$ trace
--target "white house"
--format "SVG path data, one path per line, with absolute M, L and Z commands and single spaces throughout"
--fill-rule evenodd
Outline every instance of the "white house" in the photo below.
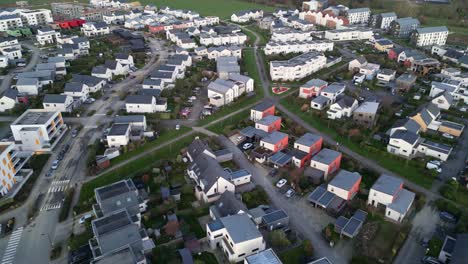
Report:
M 362 177 L 358 172 L 352 172 L 345 170 L 341 169 L 337 175 L 331 180 L 327 186 L 327 191 L 332 193 L 346 201 L 350 200 L 356 195 L 359 190 L 359 187 Z
M 320 96 L 321 96 L 325 97 L 329 99 L 331 103 L 334 103 L 337 99 L 339 95 L 343 94 L 346 88 L 346 85 L 341 83 L 332 83 L 326 87 L 320 92 Z
M 371 29 L 359 28 L 354 29 L 353 28 L 345 29 L 329 30 L 325 31 L 324 38 L 329 40 L 336 41 L 343 41 L 364 40 L 369 40 L 373 38 L 373 32 Z
M 145 79 L 142 84 L 142 89 L 157 89 L 162 91 L 164 88 L 164 81 L 160 79 Z
M 104 79 L 108 81 L 111 81 L 113 76 L 112 70 L 102 65 L 98 65 L 100 66 L 94 66 L 92 69 L 91 74 L 92 76 Z
M 373 80 L 374 78 L 377 74 L 380 68 L 380 65 L 372 63 L 367 63 L 367 64 L 360 67 L 359 72 L 361 74 L 365 75 L 367 80 Z
M 1 55 L 0 56 L 0 68 L 4 68 L 8 67 L 8 57 Z
M 89 87 L 82 83 L 76 82 L 70 82 L 65 84 L 63 95 L 71 96 L 75 100 L 79 101 L 84 102 L 88 99 L 89 95 Z
M 52 94 L 47 94 L 44 96 L 43 103 L 43 108 L 48 111 L 70 112 L 72 112 L 73 108 L 73 104 L 74 102 L 73 97 L 68 95 Z
M 354 9 L 350 9 L 346 11 L 346 17 L 348 18 L 349 24 L 363 24 L 368 22 L 370 17 L 371 12 L 369 8 L 356 8 Z
M 211 82 L 208 86 L 208 96 L 210 103 L 215 106 L 221 106 L 232 103 L 239 95 L 239 88 L 234 81 L 219 79 L 215 79 L 217 80 Z
M 107 136 L 107 144 L 109 148 L 113 148 L 114 147 L 119 148 L 127 145 L 130 141 L 130 134 L 131 128 L 130 124 L 113 124 Z
M 288 42 L 301 41 L 309 41 L 313 40 L 311 33 L 312 32 L 304 32 L 299 30 L 286 27 L 280 27 L 282 28 L 273 29 L 272 31 L 272 35 L 270 39 L 271 42 L 280 43 Z
M 266 55 L 280 54 L 297 53 L 305 53 L 313 51 L 318 51 L 322 52 L 329 51 L 333 50 L 333 46 L 334 46 L 333 42 L 325 40 L 307 40 L 303 41 L 277 42 L 273 42 L 271 41 L 266 44 L 264 51 Z
M 12 89 L 10 88 L 6 90 L 0 98 L 0 112 L 4 112 L 13 108 L 18 102 L 17 98 L 18 92 L 16 89 Z
M 167 110 L 167 101 L 159 98 L 158 99 L 153 96 L 141 95 L 131 95 L 126 98 L 125 106 L 127 113 L 149 113 L 162 112 Z
M 115 55 L 115 60 L 119 63 L 124 66 L 133 67 L 134 67 L 134 63 L 133 56 L 129 54 L 122 53 L 118 53 L 116 54 Z
M 387 69 L 384 69 L 380 70 L 376 77 L 379 84 L 386 84 L 395 80 L 396 75 L 396 71 L 395 70 Z
M 33 95 L 38 95 L 41 86 L 39 82 L 38 78 L 18 78 L 16 85 L 16 88 L 20 94 Z
M 104 66 L 107 68 L 111 71 L 113 76 L 124 75 L 128 74 L 129 66 L 127 65 L 122 65 L 119 61 L 113 60 L 106 60 Z
M 331 105 L 328 111 L 327 112 L 327 117 L 330 119 L 338 119 L 347 117 L 351 117 L 353 112 L 358 106 L 358 101 L 355 99 L 351 97 L 345 95 L 335 103 Z
M 245 23 L 251 21 L 249 20 L 254 20 L 259 19 L 263 17 L 263 10 L 259 9 L 255 9 L 257 10 L 250 10 L 238 12 L 231 15 L 231 21 L 238 23 Z
M 93 76 L 77 74 L 73 74 L 71 79 L 70 82 L 79 83 L 81 83 L 87 86 L 89 90 L 89 93 L 94 93 L 100 91 L 108 81 L 105 79 Z
M 415 197 L 415 194 L 403 188 L 403 181 L 399 179 L 392 176 L 385 175 L 381 175 L 377 181 L 373 185 L 369 192 L 368 200 L 368 204 L 376 207 L 380 204 L 386 207 L 385 213 L 385 217 L 398 222 L 402 221 L 410 209 Z
M 443 92 L 442 92 L 438 95 L 434 96 L 431 102 L 435 105 L 440 109 L 448 110 L 452 105 L 454 100 L 453 96 L 447 91 Z
M 57 40 L 60 36 L 60 32 L 56 32 L 56 31 L 50 28 L 41 28 L 37 30 L 36 38 L 37 42 L 41 45 L 52 44 L 57 42 Z
M 110 27 L 104 22 L 88 22 L 83 24 L 81 30 L 85 36 L 89 37 L 94 36 L 98 36 L 103 35 L 110 34 Z
M 242 261 L 249 256 L 255 254 L 264 250 L 266 246 L 265 241 L 262 235 L 258 230 L 256 225 L 247 214 L 236 214 L 220 218 L 207 224 L 206 228 L 207 236 L 211 249 L 216 249 L 216 247 L 220 247 L 226 256 L 228 261 L 234 263 Z
M 416 133 L 412 131 L 404 130 L 396 130 L 391 134 L 389 142 L 387 146 L 387 151 L 393 154 L 402 156 L 408 158 L 414 157 L 417 153 L 417 146 L 421 140 L 420 136 Z

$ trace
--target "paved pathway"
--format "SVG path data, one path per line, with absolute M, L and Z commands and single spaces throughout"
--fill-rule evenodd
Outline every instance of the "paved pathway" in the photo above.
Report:
M 15 255 L 16 257 L 17 248 L 20 242 L 22 236 L 23 228 L 24 227 L 21 227 L 12 232 L 10 236 L 8 244 L 6 249 L 2 258 L 1 264 L 10 264 L 14 263 Z

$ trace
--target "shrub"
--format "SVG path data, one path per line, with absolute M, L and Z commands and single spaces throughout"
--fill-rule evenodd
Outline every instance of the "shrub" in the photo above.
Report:
M 272 246 L 279 248 L 282 248 L 287 247 L 291 244 L 283 230 L 273 230 L 269 235 Z

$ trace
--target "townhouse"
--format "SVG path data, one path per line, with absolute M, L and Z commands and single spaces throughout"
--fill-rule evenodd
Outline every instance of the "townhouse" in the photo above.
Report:
M 107 81 L 111 81 L 111 80 L 113 76 L 111 69 L 108 68 L 103 65 L 98 65 L 100 66 L 95 66 L 93 67 L 91 72 L 91 76 L 99 78 L 104 79 Z
M 346 85 L 342 83 L 336 83 L 336 82 L 331 84 L 326 87 L 320 92 L 320 96 L 324 97 L 328 99 L 330 103 L 334 103 L 341 94 L 343 94 L 346 88 Z
M 220 57 L 236 57 L 237 59 L 241 59 L 242 55 L 242 48 L 238 46 L 219 46 L 217 47 L 210 47 L 208 48 L 204 47 L 200 47 L 197 49 L 195 49 L 196 54 L 202 56 L 206 56 L 209 58 L 207 59 L 212 59 L 216 60 Z
M 88 22 L 83 24 L 81 30 L 84 35 L 88 37 L 105 35 L 110 34 L 110 27 L 104 22 Z
M 85 84 L 90 93 L 94 93 L 100 91 L 108 81 L 105 79 L 93 76 L 77 74 L 73 74 L 71 79 L 70 82 L 75 83 L 80 83 Z
M 44 96 L 43 103 L 43 108 L 48 111 L 52 111 L 63 112 L 69 113 L 73 111 L 74 101 L 72 96 L 64 94 L 47 94 Z
M 275 113 L 275 105 L 269 101 L 265 101 L 258 104 L 251 108 L 250 113 L 250 120 L 251 120 L 255 122 L 267 116 L 276 114 Z
M 184 32 L 172 31 L 166 31 L 166 37 L 173 42 L 178 46 L 184 49 L 193 49 L 197 47 L 197 45 L 195 41 L 191 37 L 188 33 Z
M 167 100 L 161 98 L 157 98 L 153 96 L 141 95 L 129 95 L 126 99 L 125 106 L 127 113 L 149 113 L 162 112 L 167 111 Z
M 318 96 L 324 88 L 326 88 L 328 84 L 327 82 L 320 79 L 312 79 L 303 84 L 300 88 L 299 97 L 304 98 L 309 98 Z
M 342 157 L 342 153 L 327 148 L 323 148 L 325 149 L 320 150 L 317 154 L 313 156 L 310 163 L 310 167 L 317 170 L 322 171 L 323 179 L 326 180 L 328 179 L 328 175 L 332 174 L 340 169 L 340 166 Z
M 289 27 L 291 27 L 295 29 L 298 29 L 304 32 L 308 32 L 313 30 L 315 29 L 315 25 L 308 21 L 300 18 L 296 16 L 291 16 L 293 17 L 288 17 L 287 19 L 283 18 L 281 20 L 283 24 Z
M 449 32 L 448 28 L 445 26 L 438 27 L 429 27 L 417 28 L 411 35 L 411 42 L 417 46 L 420 47 L 436 45 L 445 45 Z
M 209 46 L 211 45 L 215 46 L 228 45 L 240 45 L 244 44 L 247 40 L 247 36 L 245 34 L 241 33 L 235 33 L 219 34 L 215 33 L 209 34 L 205 33 L 201 33 L 200 36 L 199 40 L 201 45 Z
M 410 36 L 412 32 L 418 28 L 420 24 L 419 20 L 415 18 L 409 17 L 405 17 L 407 18 L 401 18 L 391 21 L 389 29 L 389 35 L 390 33 L 393 37 L 402 38 L 406 38 Z
M 299 80 L 304 78 L 311 74 L 320 70 L 321 69 L 326 67 L 327 60 L 325 56 L 318 52 L 309 52 L 300 55 L 288 60 L 284 61 L 270 61 L 270 76 L 273 81 L 290 81 Z
M 347 29 L 343 29 L 329 30 L 325 31 L 324 38 L 333 41 L 343 41 L 364 40 L 369 40 L 373 38 L 373 32 L 371 29 L 363 28 L 349 28 Z
M 55 79 L 55 72 L 50 70 L 37 70 L 35 71 L 25 72 L 21 72 L 16 75 L 17 79 L 19 80 L 24 78 L 25 79 L 37 79 L 38 81 L 38 87 L 40 88 L 45 85 L 53 83 Z
M 266 55 L 284 54 L 291 53 L 305 53 L 315 51 L 323 52 L 328 51 L 332 51 L 334 46 L 333 42 L 329 41 L 321 40 L 308 40 L 306 41 L 300 41 L 280 42 L 276 42 L 270 41 L 265 45 L 264 51 Z
M 349 96 L 346 95 L 341 98 L 335 103 L 332 104 L 327 112 L 327 119 L 333 119 L 331 120 L 344 118 L 352 116 L 354 111 L 358 108 L 358 101 L 355 99 Z
M 189 176 L 196 183 L 195 192 L 197 199 L 207 202 L 212 202 L 218 200 L 224 192 L 229 192 L 234 193 L 237 185 L 238 186 L 249 183 L 251 176 L 248 171 L 244 170 L 229 172 L 220 166 L 219 161 L 221 160 L 225 161 L 224 156 L 224 152 L 215 152 L 200 139 L 196 139 L 188 146 L 186 154 L 190 162 L 189 166 L 187 168 L 187 172 Z
M 23 151 L 13 142 L 0 142 L 0 160 L 2 161 L 0 164 L 0 169 L 2 172 L 0 175 L 0 196 L 4 197 L 12 194 L 12 198 L 18 190 L 15 185 L 25 180 L 32 174 L 32 170 L 27 170 L 23 169 L 24 166 L 28 161 L 31 156 L 31 152 Z
M 349 22 L 349 24 L 363 24 L 368 23 L 370 16 L 371 12 L 369 8 L 356 8 L 354 9 L 350 9 L 346 11 L 346 16 Z
M 207 237 L 211 248 L 216 249 L 219 245 L 226 256 L 229 262 L 237 262 L 242 261 L 247 257 L 262 251 L 266 248 L 265 240 L 255 224 L 247 214 L 237 214 L 229 216 L 223 217 L 207 224 L 206 227 Z
M 318 25 L 326 27 L 330 29 L 340 29 L 344 27 L 345 26 L 349 25 L 349 19 L 344 16 L 340 16 L 336 15 L 331 11 L 313 11 L 309 10 L 307 11 L 299 13 L 299 17 L 315 25 Z
M 403 181 L 395 177 L 383 174 L 379 178 L 370 189 L 367 203 L 372 206 L 377 207 L 382 204 L 385 208 L 385 217 L 398 222 L 402 222 L 407 213 L 408 213 L 415 198 L 415 193 L 414 193 L 403 188 Z
M 378 102 L 373 102 L 367 101 L 365 102 L 364 102 L 358 107 L 354 110 L 353 115 L 353 121 L 358 124 L 366 127 L 371 128 L 375 125 L 377 119 L 377 115 L 380 105 Z
M 231 56 L 222 56 L 224 57 L 219 57 L 216 61 L 216 65 L 217 71 L 219 78 L 224 79 L 228 79 L 231 74 L 239 74 L 240 72 L 240 67 L 238 62 L 237 57 Z
M 61 113 L 57 111 L 49 111 L 42 109 L 28 109 L 12 123 L 10 126 L 15 142 L 20 145 L 21 149 L 31 151 L 49 151 L 63 135 L 66 130 L 66 126 L 63 120 Z
M 316 154 L 321 150 L 323 142 L 323 138 L 321 136 L 310 133 L 306 133 L 299 138 L 294 142 L 293 149 L 292 162 L 295 166 L 299 168 L 304 167 L 307 162 L 309 161 L 312 156 Z M 297 155 L 297 151 L 303 153 L 303 155 Z
M 238 12 L 231 15 L 231 20 L 232 22 L 241 23 L 245 23 L 250 21 L 253 20 L 261 19 L 263 16 L 263 10 L 259 9 L 254 9 L 256 10 L 252 10 L 242 11 Z
M 307 41 L 312 40 L 312 37 L 311 32 L 305 32 L 295 29 L 284 27 L 276 29 L 273 29 L 270 41 L 275 42 L 282 42 L 303 41 Z
M 23 22 L 21 17 L 17 14 L 6 14 L 4 15 L 0 15 L 0 32 L 4 32 L 10 29 L 14 29 L 18 28 L 23 27 Z

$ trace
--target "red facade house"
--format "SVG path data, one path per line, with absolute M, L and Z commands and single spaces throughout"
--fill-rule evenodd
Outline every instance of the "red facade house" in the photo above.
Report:
M 156 33 L 164 31 L 164 25 L 157 24 L 153 24 L 148 26 L 148 30 L 152 33 Z
M 321 136 L 310 133 L 306 133 L 294 142 L 294 147 L 295 155 L 293 155 L 293 163 L 298 167 L 303 167 L 310 159 L 310 158 L 321 150 L 323 142 L 323 138 Z M 305 152 L 305 155 L 301 154 Z
M 86 23 L 86 20 L 82 19 L 73 19 L 71 20 L 56 21 L 55 23 L 62 29 L 67 29 L 79 27 Z
M 276 116 L 272 115 L 269 115 L 257 121 L 255 125 L 255 128 L 262 130 L 268 133 L 272 133 L 271 132 L 280 130 L 281 126 L 281 117 Z
M 348 201 L 352 199 L 356 195 L 359 190 L 360 182 L 361 184 L 362 177 L 359 173 L 355 172 L 351 172 L 346 170 L 340 170 L 338 174 L 329 182 L 327 189 L 329 191 L 341 198 Z
M 341 162 L 342 157 L 342 153 L 330 149 L 324 148 L 326 149 L 323 149 L 314 156 L 312 157 L 310 166 L 314 168 L 324 172 L 324 180 L 327 180 L 327 176 L 339 170 Z
M 275 113 L 275 105 L 270 102 L 266 101 L 264 102 L 263 102 L 254 106 L 251 110 L 251 114 L 250 119 L 255 122 L 267 116 L 274 115 Z
M 288 147 L 288 135 L 284 133 L 277 131 L 271 132 L 268 136 L 263 138 L 260 142 L 260 146 L 271 151 L 275 153 L 279 151 Z
M 304 98 L 309 98 L 318 96 L 322 90 L 326 88 L 328 83 L 325 81 L 318 79 L 312 79 L 300 87 L 300 90 L 299 97 Z

